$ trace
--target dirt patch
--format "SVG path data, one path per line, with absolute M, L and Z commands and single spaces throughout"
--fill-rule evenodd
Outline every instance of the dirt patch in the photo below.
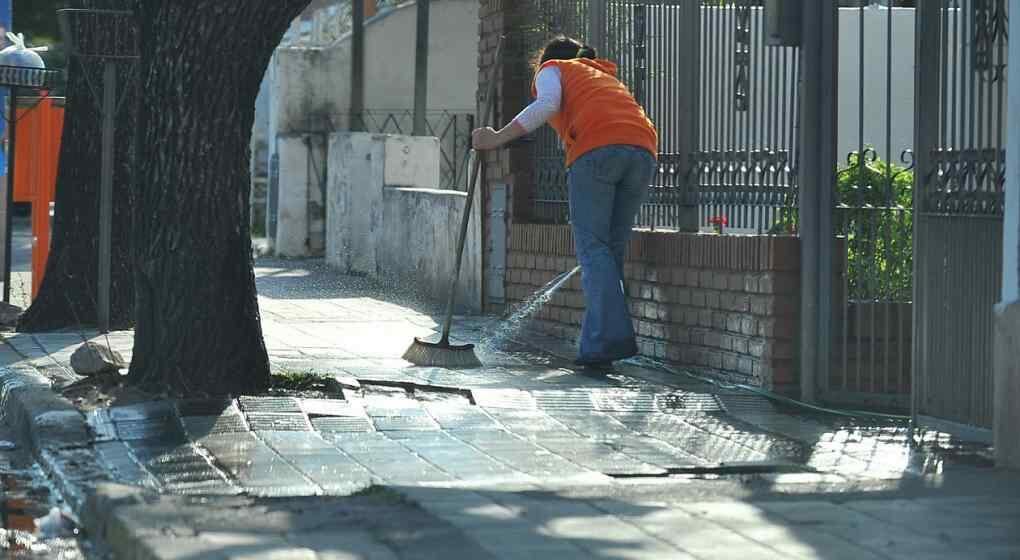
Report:
M 125 406 L 165 398 L 167 396 L 144 391 L 126 384 L 126 378 L 118 373 L 108 373 L 89 377 L 63 387 L 59 390 L 60 394 L 69 400 L 85 413 L 96 409 L 114 406 Z
M 307 373 L 279 373 L 271 376 L 271 386 L 265 395 L 259 396 L 281 396 L 301 398 L 330 399 L 344 399 L 342 386 L 336 379 Z

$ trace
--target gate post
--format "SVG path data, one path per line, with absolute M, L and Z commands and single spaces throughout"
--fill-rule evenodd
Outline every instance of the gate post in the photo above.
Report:
M 824 387 L 828 380 L 831 361 L 831 320 L 833 289 L 833 261 L 834 247 L 833 204 L 836 163 L 838 44 L 838 0 L 804 0 L 803 5 L 803 40 L 801 50 L 801 83 L 799 181 L 800 188 L 799 213 L 802 258 L 801 281 L 802 291 L 800 337 L 800 364 L 801 398 L 809 402 L 817 400 L 819 384 Z
M 994 403 L 994 442 L 998 466 L 1020 470 L 1020 402 L 1017 398 L 1020 393 L 1020 368 L 1017 364 L 1016 346 L 1020 340 L 1020 73 L 1012 72 L 1008 74 L 1007 94 L 1008 98 L 1006 156 L 1005 207 L 1004 215 L 1002 300 L 996 311 Z M 1020 40 L 1010 40 L 1007 60 L 1020 60 Z M 1010 37 L 1020 37 L 1020 18 L 1013 17 L 1009 23 Z M 1020 0 L 1009 0 L 1009 14 L 1020 14 Z
M 921 270 L 924 263 L 922 236 L 924 204 L 924 197 L 930 172 L 933 167 L 933 154 L 939 134 L 940 94 L 940 56 L 941 50 L 940 21 L 943 2 L 919 2 L 916 8 L 915 33 L 915 116 L 914 142 L 916 167 L 913 194 L 913 234 L 914 276 L 912 318 L 911 418 L 914 426 L 918 424 L 920 401 L 924 396 L 926 379 L 924 373 L 927 318 L 924 293 L 926 279 Z

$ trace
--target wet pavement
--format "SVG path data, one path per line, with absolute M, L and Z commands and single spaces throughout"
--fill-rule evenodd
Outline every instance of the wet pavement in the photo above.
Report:
M 99 559 L 104 557 L 83 540 L 83 536 L 73 520 L 64 517 L 61 511 L 66 511 L 66 504 L 52 488 L 42 471 L 32 461 L 26 452 L 14 443 L 11 432 L 6 426 L 0 425 L 0 555 L 4 558 L 42 560 L 60 560 Z M 42 527 L 36 525 L 39 520 L 44 520 Z M 54 515 L 54 507 L 59 514 Z
M 257 270 L 263 326 L 274 370 L 289 377 L 320 376 L 329 390 L 319 394 L 211 400 L 167 401 L 97 409 L 87 417 L 94 436 L 82 449 L 61 449 L 65 463 L 88 461 L 74 454 L 93 456 L 105 478 L 165 494 L 231 500 L 336 499 L 383 485 L 418 504 L 403 512 L 454 527 L 497 557 L 542 557 L 547 553 L 572 557 L 637 558 L 722 557 L 710 537 L 742 543 L 744 557 L 902 557 L 935 548 L 940 535 L 930 527 L 877 531 L 898 508 L 949 523 L 952 502 L 927 504 L 925 490 L 951 491 L 959 478 L 981 488 L 993 475 L 986 448 L 957 441 L 946 434 L 925 433 L 920 446 L 912 448 L 905 424 L 821 415 L 781 406 L 760 395 L 716 385 L 641 361 L 621 365 L 611 375 L 589 375 L 569 367 L 570 343 L 528 334 L 526 322 L 495 346 L 484 341 L 506 326 L 495 318 L 457 318 L 454 342 L 480 342 L 481 369 L 414 368 L 400 358 L 415 336 L 435 336 L 436 310 L 371 282 L 332 274 L 316 262 L 263 261 Z M 60 387 L 79 379 L 68 366 L 70 354 L 90 333 L 7 335 L 6 363 L 29 363 Z M 1000 529 L 1020 523 L 1020 491 L 1004 502 L 968 495 L 960 482 L 961 495 L 938 498 L 962 500 L 982 524 L 990 552 L 1020 555 L 1020 542 Z M 124 332 L 101 338 L 129 359 L 132 333 Z M 835 504 L 831 501 L 858 499 L 870 491 L 886 499 L 881 506 Z M 857 543 L 848 535 L 866 523 L 874 526 L 874 542 Z M 944 552 L 969 543 L 952 534 L 943 539 Z M 901 543 L 908 534 L 912 545 L 890 553 L 879 541 Z M 840 542 L 839 555 L 818 554 L 832 538 Z M 515 536 L 532 548 L 499 546 Z M 701 527 L 705 535 L 673 532 L 678 527 Z M 798 506 L 772 501 L 794 496 Z M 826 511 L 837 529 L 827 530 Z M 296 543 L 283 537 L 282 551 Z M 198 538 L 194 527 L 183 538 Z

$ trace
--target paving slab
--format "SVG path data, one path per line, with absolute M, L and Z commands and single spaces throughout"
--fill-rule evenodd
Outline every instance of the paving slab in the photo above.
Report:
M 252 433 L 234 434 L 209 435 L 199 439 L 198 443 L 211 454 L 217 465 L 232 476 L 245 491 L 255 496 L 308 496 L 321 494 L 324 490 L 291 465 L 291 461 L 277 453 Z
M 1010 557 L 1019 545 L 1012 532 L 1020 518 L 1017 500 L 991 499 L 1018 485 L 981 483 L 982 496 L 944 497 L 963 473 L 983 481 L 993 472 L 979 464 L 953 465 L 943 452 L 961 444 L 945 434 L 923 434 L 932 447 L 911 450 L 905 425 L 816 415 L 776 404 L 759 395 L 713 385 L 637 359 L 609 375 L 587 375 L 570 368 L 571 343 L 522 331 L 508 344 L 478 346 L 485 367 L 468 370 L 414 367 L 399 358 L 414 336 L 437 336 L 437 308 L 404 298 L 366 280 L 341 277 L 313 261 L 278 261 L 258 269 L 263 325 L 274 371 L 343 377 L 343 393 L 324 398 L 248 397 L 153 403 L 110 409 L 91 416 L 86 442 L 63 455 L 62 466 L 90 456 L 107 476 L 158 492 L 114 513 L 127 541 L 152 557 L 309 558 L 663 558 L 861 558 Z M 11 335 L 6 346 L 24 355 L 0 356 L 0 392 L 6 396 L 23 387 L 43 390 L 67 380 L 70 351 L 84 340 L 107 340 L 118 351 L 131 351 L 132 332 L 98 334 Z M 497 318 L 456 317 L 456 339 L 480 344 L 500 323 Z M 719 499 L 723 487 L 739 499 Z

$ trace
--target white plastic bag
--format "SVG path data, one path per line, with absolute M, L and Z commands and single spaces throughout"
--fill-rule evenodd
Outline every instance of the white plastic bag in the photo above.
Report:
M 41 69 L 45 68 L 45 63 L 38 53 L 47 51 L 49 47 L 25 47 L 24 34 L 7 33 L 7 38 L 12 44 L 0 51 L 0 65 L 7 66 L 14 66 Z

